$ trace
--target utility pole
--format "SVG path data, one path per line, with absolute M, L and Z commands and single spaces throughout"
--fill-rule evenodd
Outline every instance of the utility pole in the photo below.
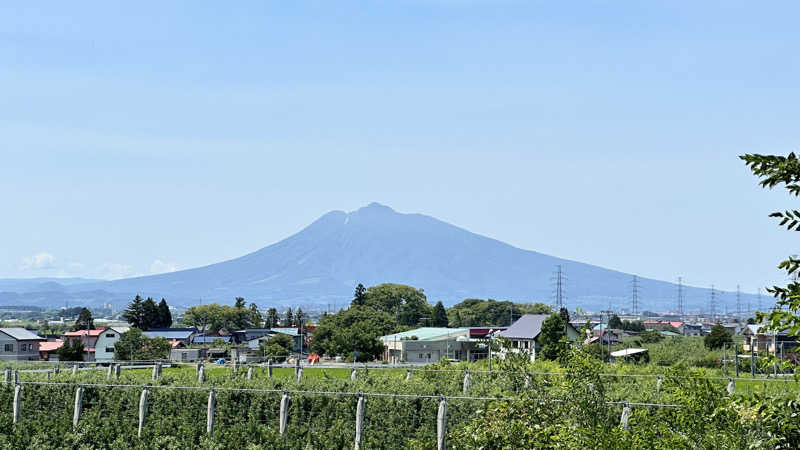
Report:
M 565 291 L 564 286 L 566 278 L 562 269 L 562 265 L 557 265 L 556 270 L 553 275 L 553 279 L 555 290 L 554 294 L 556 302 L 556 309 L 559 310 L 564 306 L 565 295 Z
M 678 277 L 678 305 L 677 309 L 678 315 L 682 317 L 684 312 L 684 298 L 682 281 L 682 277 Z
M 716 295 L 714 286 L 712 283 L 710 294 L 710 309 L 709 307 L 711 320 L 713 323 L 716 315 Z
M 632 314 L 637 315 L 639 311 L 639 307 L 638 276 L 633 274 L 632 283 Z

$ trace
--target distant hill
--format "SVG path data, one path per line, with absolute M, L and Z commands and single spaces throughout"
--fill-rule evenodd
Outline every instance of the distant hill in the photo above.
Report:
M 164 297 L 173 303 L 191 304 L 214 301 L 230 303 L 238 295 L 261 306 L 295 304 L 343 304 L 351 299 L 355 284 L 360 282 L 368 286 L 384 282 L 402 283 L 425 289 L 430 301 L 442 300 L 449 305 L 469 297 L 551 302 L 553 290 L 552 275 L 556 265 L 562 265 L 569 278 L 566 289 L 568 307 L 594 310 L 605 309 L 610 305 L 616 310 L 630 306 L 631 275 L 518 248 L 468 231 L 428 216 L 416 214 L 401 214 L 386 206 L 374 203 L 353 212 L 334 211 L 324 215 L 291 237 L 241 257 L 208 266 L 164 274 L 111 281 L 63 284 L 63 291 L 72 295 L 94 293 L 112 299 L 126 299 L 137 293 L 158 298 Z M 674 283 L 640 278 L 640 310 L 666 311 L 675 308 L 678 287 Z M 686 309 L 707 308 L 709 295 L 708 289 L 685 287 Z M 726 303 L 732 312 L 735 308 L 735 294 L 720 293 L 717 311 L 722 312 Z M 748 297 L 755 309 L 755 298 L 742 294 L 743 309 Z

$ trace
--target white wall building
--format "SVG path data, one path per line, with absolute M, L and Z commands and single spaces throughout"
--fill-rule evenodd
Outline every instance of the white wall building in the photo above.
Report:
M 98 362 L 110 362 L 114 360 L 114 344 L 120 340 L 122 335 L 128 331 L 131 327 L 110 327 L 104 330 L 102 334 L 98 338 L 95 347 L 95 360 Z

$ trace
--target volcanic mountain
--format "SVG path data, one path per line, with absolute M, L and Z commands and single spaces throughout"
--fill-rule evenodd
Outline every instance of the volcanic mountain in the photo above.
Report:
M 559 264 L 570 277 L 566 287 L 568 306 L 593 310 L 606 309 L 610 303 L 615 310 L 630 306 L 632 275 L 522 249 L 488 238 L 424 215 L 399 213 L 384 205 L 373 203 L 354 212 L 331 211 L 291 237 L 241 257 L 203 267 L 151 276 L 65 286 L 67 292 L 105 292 L 113 298 L 121 300 L 136 294 L 168 299 L 171 304 L 193 304 L 214 301 L 230 304 L 238 295 L 261 306 L 275 305 L 344 304 L 350 300 L 355 285 L 360 282 L 367 286 L 385 282 L 403 283 L 424 289 L 430 302 L 441 300 L 449 305 L 467 298 L 491 298 L 525 302 L 538 301 L 549 303 L 553 301 L 553 272 Z M 671 283 L 640 278 L 640 309 L 663 311 L 675 308 L 678 287 Z M 701 308 L 709 303 L 707 289 L 684 287 L 686 309 Z

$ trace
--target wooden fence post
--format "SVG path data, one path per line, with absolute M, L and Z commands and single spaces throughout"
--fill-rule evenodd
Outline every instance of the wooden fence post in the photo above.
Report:
M 350 376 L 351 381 L 355 381 L 357 377 L 357 369 L 355 368 L 353 368 L 351 372 L 351 378 Z
M 408 371 L 407 369 L 407 374 L 405 380 L 405 381 L 409 381 L 411 379 L 412 375 L 412 371 L 409 369 Z
M 297 376 L 301 368 L 300 365 L 300 361 L 299 356 L 297 360 L 296 358 L 295 367 L 295 375 Z
M 272 359 L 269 359 L 268 362 L 267 371 L 268 369 L 268 377 L 273 377 L 273 364 Z
M 526 390 L 530 388 L 531 381 L 531 377 L 530 374 L 525 373 L 524 389 L 526 389 Z
M 446 397 L 442 396 L 440 399 L 438 411 L 437 416 L 437 450 L 446 450 L 446 433 L 447 411 Z
M 45 373 L 47 374 L 46 376 L 48 381 L 52 380 L 51 379 L 51 372 L 53 371 L 49 370 Z
M 359 394 L 357 403 L 356 420 L 356 432 L 354 446 L 355 450 L 360 450 L 361 446 L 363 429 L 364 414 L 365 398 L 363 392 Z
M 253 378 L 253 370 L 254 370 L 252 366 L 250 366 L 248 367 L 247 376 L 247 380 L 252 380 Z
M 279 428 L 279 433 L 284 436 L 287 424 L 288 406 L 289 400 L 290 400 L 288 392 L 284 390 L 284 393 L 281 399 L 280 407 Z
M 73 427 L 77 427 L 81 415 L 82 409 L 83 387 L 79 386 L 76 389 L 74 405 L 73 422 Z
M 122 365 L 118 364 L 113 365 L 115 366 L 114 373 L 115 371 L 115 378 L 119 379 L 121 375 L 121 366 Z
M 158 378 L 158 368 L 157 364 L 154 364 L 152 372 L 152 380 L 157 380 Z
M 463 393 L 468 393 L 470 386 L 471 377 L 469 371 L 466 371 L 464 378 L 463 383 L 462 389 Z
M 630 429 L 628 421 L 631 413 L 631 409 L 626 401 L 623 405 L 623 408 L 620 420 L 620 424 L 621 428 L 626 430 Z
M 733 379 L 731 378 L 729 378 L 729 382 L 727 386 L 727 391 L 729 395 L 732 395 L 734 393 L 735 387 L 735 383 Z
M 205 380 L 205 372 L 204 365 L 201 364 L 199 368 L 199 370 L 197 374 L 199 383 L 203 383 Z
M 4 371 L 4 383 L 6 384 L 10 384 L 11 380 L 11 370 L 10 368 L 6 368 Z
M 109 379 L 111 378 L 113 370 L 113 364 L 110 364 L 107 369 L 107 371 L 106 378 Z
M 139 410 L 139 418 L 138 433 L 138 437 L 141 438 L 143 433 L 143 430 L 145 423 L 147 408 L 148 390 L 144 389 L 140 395 Z
M 303 374 L 303 369 L 304 368 L 300 367 L 297 372 L 297 379 L 296 377 L 297 382 L 300 382 L 302 380 Z
M 18 384 L 19 382 L 19 374 L 18 370 L 14 370 L 13 375 L 13 380 L 14 384 Z
M 77 364 L 73 364 L 72 367 L 72 376 L 76 376 L 78 371 L 78 366 Z
M 207 419 L 207 433 L 209 437 L 213 437 L 214 427 L 214 412 L 216 400 L 216 396 L 213 386 L 208 396 Z
M 660 376 L 657 377 L 657 381 L 656 392 L 659 393 L 660 393 L 662 386 L 663 382 L 663 378 Z
M 17 424 L 19 420 L 20 408 L 21 395 L 21 391 L 22 385 L 17 384 L 14 391 L 13 406 L 13 418 L 12 423 Z

